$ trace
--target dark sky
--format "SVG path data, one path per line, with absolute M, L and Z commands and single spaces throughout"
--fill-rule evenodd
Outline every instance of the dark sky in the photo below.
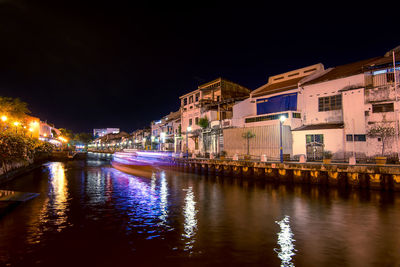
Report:
M 77 131 L 90 131 L 94 128 L 117 127 L 129 132 L 165 115 L 179 108 L 179 96 L 197 88 L 199 84 L 221 76 L 245 86 L 252 90 L 267 82 L 267 77 L 273 75 L 320 62 L 330 67 L 381 55 L 400 44 L 398 25 L 394 26 L 389 4 L 361 4 L 355 7 L 332 2 L 317 6 L 304 2 L 293 4 L 287 1 L 277 1 L 276 5 L 266 2 L 262 5 L 244 1 L 240 3 L 211 1 L 187 1 L 183 3 L 144 1 L 140 4 L 135 1 L 57 1 L 0 0 L 0 96 L 18 97 L 29 104 L 32 114 L 53 123 L 58 127 L 67 128 Z M 361 8 L 370 5 L 370 10 Z

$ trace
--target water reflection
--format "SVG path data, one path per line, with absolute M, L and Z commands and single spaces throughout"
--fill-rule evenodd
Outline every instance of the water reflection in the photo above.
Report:
M 193 246 L 195 242 L 195 236 L 197 229 L 197 221 L 196 214 L 197 212 L 196 207 L 196 203 L 194 200 L 194 194 L 192 190 L 192 187 L 190 187 L 184 191 L 186 191 L 186 193 L 184 211 L 184 233 L 182 234 L 183 238 L 184 241 L 185 239 L 185 245 L 184 250 L 189 252 L 192 253 Z
M 31 244 L 40 243 L 40 239 L 44 232 L 49 231 L 55 231 L 60 232 L 68 226 L 68 200 L 69 196 L 68 189 L 68 183 L 65 174 L 65 168 L 64 163 L 58 162 L 53 162 L 46 165 L 49 171 L 48 184 L 48 192 L 47 197 L 44 201 L 39 213 L 39 218 L 32 223 L 30 231 L 27 237 L 27 241 Z
M 164 173 L 160 173 L 160 177 L 158 177 L 154 174 L 149 181 L 148 179 L 144 179 L 120 172 L 113 169 L 108 169 L 114 180 L 114 199 L 116 202 L 115 208 L 126 213 L 129 218 L 126 228 L 127 234 L 130 234 L 134 232 L 147 235 L 147 239 L 162 238 L 161 234 L 164 233 L 164 230 L 172 229 L 168 224 L 168 184 Z M 160 186 L 156 186 L 159 180 Z
M 49 202 L 47 207 L 47 211 L 53 215 L 56 215 L 56 220 L 53 219 L 54 224 L 57 226 L 57 231 L 61 231 L 66 226 L 64 225 L 67 221 L 68 217 L 66 212 L 68 211 L 68 202 L 67 204 L 68 196 L 68 184 L 67 180 L 65 176 L 65 171 L 64 164 L 59 162 L 55 162 L 48 165 L 50 173 L 49 182 Z
M 165 172 L 163 172 L 159 175 L 161 175 L 160 184 L 161 182 L 160 189 L 160 206 L 161 214 L 159 217 L 161 221 L 160 224 L 162 225 L 166 225 L 168 214 L 168 184 L 165 176 Z
M 295 251 L 293 242 L 294 242 L 292 230 L 291 230 L 289 222 L 289 216 L 286 216 L 280 221 L 275 222 L 279 225 L 281 230 L 278 234 L 278 242 L 277 242 L 280 247 L 279 249 L 274 249 L 278 254 L 278 256 L 281 260 L 281 267 L 290 267 L 295 265 L 291 262 L 293 256 L 295 255 Z

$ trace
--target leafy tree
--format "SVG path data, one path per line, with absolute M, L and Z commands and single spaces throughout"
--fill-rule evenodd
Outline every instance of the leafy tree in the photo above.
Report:
M 385 148 L 389 139 L 396 135 L 395 128 L 391 126 L 383 125 L 376 125 L 369 130 L 367 134 L 371 137 L 376 137 L 381 138 L 382 144 L 382 149 L 381 153 L 383 157 L 384 156 Z
M 26 103 L 22 101 L 18 98 L 2 97 L 0 95 L 0 116 L 5 115 L 11 118 L 16 120 L 20 120 L 24 118 L 26 114 L 30 113 L 27 103 Z
M 206 129 L 209 125 L 209 121 L 207 117 L 202 117 L 204 118 L 200 118 L 198 122 L 198 124 L 202 129 Z
M 90 143 L 93 139 L 93 135 L 88 133 L 77 133 L 79 134 L 75 134 L 73 140 L 80 143 L 86 144 Z

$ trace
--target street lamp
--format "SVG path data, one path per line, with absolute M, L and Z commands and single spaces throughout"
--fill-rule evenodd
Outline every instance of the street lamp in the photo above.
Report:
M 282 135 L 283 129 L 282 129 L 283 127 L 282 126 L 285 120 L 286 120 L 286 116 L 282 115 L 279 120 L 280 124 L 280 162 L 283 163 L 283 152 Z
M 191 130 L 191 126 L 189 126 L 187 127 L 186 138 L 186 151 L 187 159 L 189 155 L 188 152 L 188 134 Z
M 7 116 L 3 115 L 2 117 L 1 115 L 1 121 L 3 122 L 7 121 L 8 117 L 7 119 Z

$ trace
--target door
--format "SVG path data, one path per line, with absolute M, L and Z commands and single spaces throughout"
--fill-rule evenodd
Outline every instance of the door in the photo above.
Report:
M 306 152 L 307 160 L 310 161 L 318 161 L 323 159 L 324 143 L 324 141 L 323 134 L 316 134 L 312 135 L 306 135 Z

